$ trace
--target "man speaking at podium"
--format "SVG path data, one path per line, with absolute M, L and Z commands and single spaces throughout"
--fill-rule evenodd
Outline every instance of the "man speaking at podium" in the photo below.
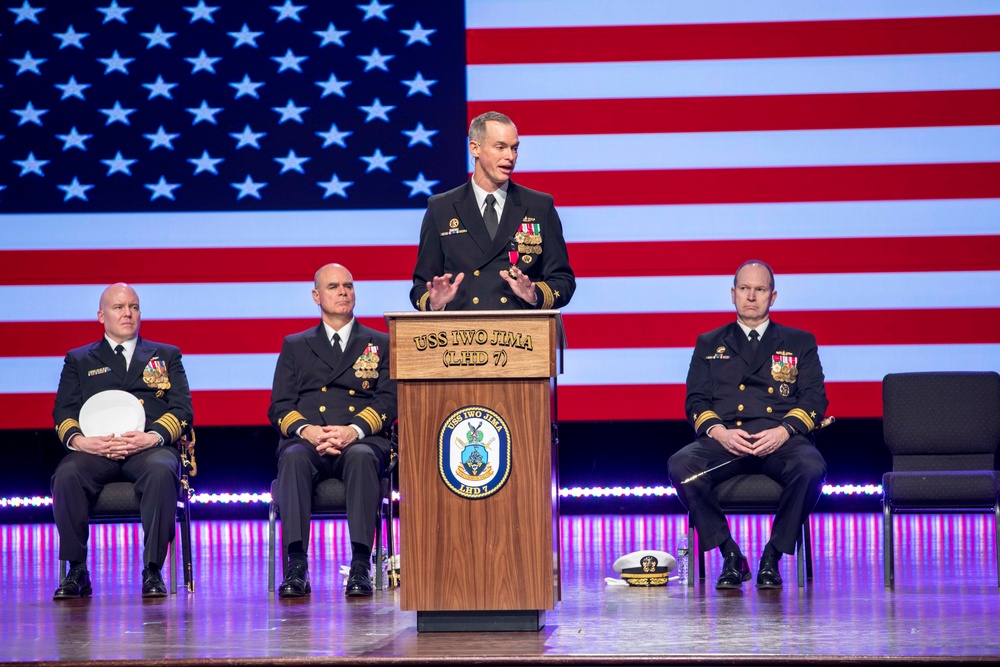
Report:
M 568 304 L 575 289 L 575 277 L 570 265 L 561 223 L 551 195 L 518 186 L 510 180 L 518 157 L 519 141 L 516 128 L 510 118 L 499 112 L 487 112 L 475 118 L 470 125 L 469 148 L 475 162 L 473 175 L 470 181 L 450 191 L 430 197 L 421 228 L 418 254 L 410 295 L 411 303 L 420 311 L 461 310 L 559 309 Z

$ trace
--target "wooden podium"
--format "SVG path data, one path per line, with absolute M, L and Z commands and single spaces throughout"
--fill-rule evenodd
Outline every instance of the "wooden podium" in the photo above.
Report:
M 556 377 L 560 370 L 564 338 L 559 311 L 471 311 L 415 313 L 386 313 L 391 345 L 391 374 L 398 382 L 398 422 L 400 499 L 401 610 L 417 611 L 418 631 L 541 630 L 546 613 L 560 597 L 557 465 L 555 455 Z

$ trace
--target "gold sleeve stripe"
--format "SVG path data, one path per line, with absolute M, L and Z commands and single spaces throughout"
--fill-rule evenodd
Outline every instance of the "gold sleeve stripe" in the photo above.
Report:
M 704 412 L 695 420 L 694 425 L 696 431 L 700 430 L 700 426 L 710 419 L 721 419 L 718 414 L 713 411 L 709 410 Z
M 80 428 L 80 425 L 78 421 L 70 418 L 63 421 L 57 428 L 57 434 L 61 442 L 65 439 L 65 435 L 73 428 Z
M 283 435 L 287 437 L 289 435 L 288 430 L 289 426 L 299 420 L 305 420 L 305 417 L 299 412 L 295 410 L 292 410 L 279 421 L 279 427 Z
M 540 307 L 545 310 L 551 309 L 554 304 L 555 299 L 551 288 L 544 282 L 536 282 L 535 285 L 542 291 L 543 301 Z
M 179 420 L 175 416 L 170 413 L 166 413 L 154 422 L 163 426 L 167 431 L 170 436 L 170 441 L 173 442 L 179 439 L 182 433 L 182 427 Z
M 371 428 L 372 433 L 379 433 L 382 429 L 382 420 L 379 414 L 372 407 L 368 407 L 360 412 L 358 416 L 365 420 Z
M 421 311 L 425 311 L 429 310 L 428 302 L 429 298 L 429 292 L 425 292 L 418 300 L 416 303 L 416 307 Z
M 793 417 L 800 420 L 807 426 L 809 431 L 812 431 L 815 427 L 815 422 L 806 411 L 800 408 L 795 408 L 787 413 L 786 417 Z

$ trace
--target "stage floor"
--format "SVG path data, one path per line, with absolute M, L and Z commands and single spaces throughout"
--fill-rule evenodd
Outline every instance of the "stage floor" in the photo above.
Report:
M 415 612 L 400 612 L 398 590 L 378 591 L 371 599 L 345 599 L 339 565 L 348 563 L 349 539 L 342 521 L 314 522 L 311 556 L 312 596 L 295 601 L 280 600 L 267 593 L 267 521 L 194 522 L 195 592 L 144 601 L 139 594 L 141 534 L 137 524 L 94 526 L 90 565 L 95 593 L 91 599 L 55 603 L 50 597 L 57 584 L 56 533 L 53 524 L 0 525 L 0 660 L 6 663 L 80 663 L 240 665 L 295 664 L 808 664 L 888 662 L 1000 661 L 1000 589 L 997 585 L 994 521 L 992 515 L 905 515 L 896 522 L 896 586 L 890 590 L 883 587 L 881 557 L 881 514 L 821 514 L 812 516 L 815 575 L 803 590 L 796 586 L 794 558 L 782 558 L 783 590 L 758 592 L 749 581 L 742 591 L 716 591 L 713 584 L 722 562 L 716 551 L 708 554 L 708 580 L 691 588 L 673 582 L 665 588 L 645 589 L 606 585 L 617 556 L 650 547 L 672 552 L 687 524 L 685 515 L 630 516 L 592 515 L 562 517 L 562 600 L 547 615 L 544 629 L 534 633 L 417 633 Z M 770 516 L 733 516 L 733 533 L 751 559 L 752 571 L 769 530 Z

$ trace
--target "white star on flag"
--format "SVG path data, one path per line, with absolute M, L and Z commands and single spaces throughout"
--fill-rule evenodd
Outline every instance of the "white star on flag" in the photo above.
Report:
M 231 186 L 239 190 L 238 200 L 248 196 L 257 199 L 261 199 L 259 192 L 259 190 L 268 184 L 265 182 L 258 183 L 253 181 L 250 175 L 248 175 L 243 183 L 231 183 Z
M 99 111 L 107 116 L 106 126 L 116 122 L 119 122 L 127 126 L 130 125 L 128 118 L 129 115 L 136 112 L 136 109 L 131 109 L 123 108 L 118 100 L 115 102 L 112 108 L 104 109 L 99 109 Z
M 325 31 L 314 31 L 314 34 L 321 38 L 320 48 L 330 44 L 335 44 L 342 47 L 344 46 L 342 38 L 350 33 L 346 30 L 341 31 L 337 30 L 331 21 Z
M 14 160 L 13 163 L 21 167 L 20 178 L 33 173 L 43 177 L 42 167 L 51 161 L 45 160 L 40 160 L 36 158 L 33 152 L 30 152 L 25 160 Z
M 73 26 L 71 23 L 65 33 L 53 33 L 53 36 L 61 40 L 60 50 L 71 46 L 83 50 L 82 39 L 90 35 L 87 33 L 79 33 L 75 31 Z
M 25 72 L 30 72 L 38 75 L 42 75 L 38 67 L 43 63 L 48 61 L 44 58 L 34 58 L 30 51 L 26 51 L 24 57 L 19 59 L 12 58 L 8 61 L 18 65 L 18 70 L 16 74 L 19 75 Z
M 236 150 L 246 146 L 251 146 L 254 148 L 261 149 L 257 140 L 267 135 L 265 132 L 255 133 L 251 130 L 250 126 L 246 125 L 244 129 L 241 133 L 230 133 L 231 137 L 237 140 Z
M 331 145 L 337 145 L 341 147 L 346 148 L 345 138 L 353 134 L 351 131 L 340 132 L 336 124 L 331 124 L 330 129 L 326 132 L 316 132 L 317 135 L 324 139 L 323 148 L 325 148 Z
M 27 0 L 25 0 L 20 8 L 8 8 L 8 10 L 16 15 L 15 26 L 23 21 L 27 21 L 38 24 L 37 14 L 45 10 L 45 8 L 33 8 Z
M 356 57 L 366 63 L 366 65 L 363 72 L 367 72 L 373 69 L 379 69 L 388 72 L 389 70 L 386 64 L 387 62 L 396 57 L 393 55 L 383 55 L 377 47 L 372 50 L 371 54 L 367 56 L 360 55 Z
M 366 21 L 372 18 L 378 18 L 384 21 L 388 21 L 388 17 L 384 13 L 393 6 L 392 4 L 382 5 L 377 0 L 373 0 L 367 5 L 356 5 L 357 8 L 365 12 L 365 15 L 362 21 Z
M 271 59 L 279 64 L 278 72 L 280 73 L 288 69 L 291 69 L 298 72 L 302 72 L 300 65 L 303 61 L 308 60 L 307 56 L 296 57 L 290 47 L 286 52 L 284 56 L 280 57 L 271 57 Z
M 112 21 L 117 21 L 127 25 L 127 20 L 125 16 L 128 12 L 132 11 L 132 7 L 119 7 L 116 0 L 112 0 L 111 4 L 107 7 L 101 8 L 97 8 L 97 11 L 103 13 L 105 17 L 102 23 L 106 24 Z
M 315 82 L 315 85 L 322 87 L 323 91 L 321 98 L 327 97 L 329 95 L 333 94 L 341 97 L 345 97 L 345 93 L 343 92 L 343 88 L 350 84 L 350 81 L 339 81 L 334 73 L 331 73 L 329 79 L 325 82 Z
M 287 156 L 283 158 L 275 158 L 273 159 L 283 166 L 279 174 L 283 174 L 289 171 L 295 171 L 299 173 L 304 173 L 302 166 L 305 162 L 307 162 L 312 158 L 306 157 L 299 157 L 295 154 L 294 150 L 290 150 Z
M 391 173 L 388 164 L 396 159 L 396 156 L 384 156 L 380 149 L 376 148 L 375 152 L 370 156 L 361 156 L 360 159 L 368 164 L 366 171 L 368 173 L 377 169 L 384 171 L 387 173 Z
M 150 91 L 148 98 L 150 100 L 157 96 L 161 96 L 169 99 L 173 99 L 170 90 L 179 84 L 166 83 L 163 79 L 162 75 L 159 75 L 154 83 L 148 84 L 142 84 L 142 86 Z
M 77 198 L 87 202 L 86 191 L 93 188 L 93 185 L 89 185 L 81 184 L 76 176 L 74 176 L 72 182 L 67 185 L 57 185 L 57 187 L 65 193 L 64 202 L 74 198 Z
M 114 50 L 112 56 L 108 58 L 98 58 L 97 60 L 106 65 L 105 75 L 115 71 L 119 71 L 127 75 L 128 74 L 127 65 L 135 60 L 134 58 L 125 58 L 119 55 L 118 50 Z
M 291 0 L 287 0 L 282 6 L 270 6 L 271 9 L 278 13 L 277 22 L 287 19 L 293 20 L 297 22 L 301 22 L 301 18 L 297 14 L 307 7 L 303 6 L 298 6 L 291 3 Z
M 280 114 L 279 125 L 289 120 L 293 120 L 300 123 L 303 123 L 302 114 L 310 108 L 308 107 L 300 107 L 295 105 L 293 100 L 289 99 L 285 107 L 272 107 L 272 110 Z
M 228 85 L 236 90 L 235 100 L 246 95 L 258 99 L 260 99 L 256 89 L 263 86 L 264 82 L 259 82 L 259 83 L 251 81 L 248 74 L 246 74 L 241 82 L 228 83 Z
M 67 151 L 71 148 L 78 148 L 79 150 L 86 151 L 85 142 L 90 139 L 93 135 L 78 133 L 76 126 L 73 126 L 68 134 L 62 135 L 56 135 L 56 137 L 64 141 L 63 151 Z
M 106 177 L 116 173 L 122 173 L 128 176 L 132 175 L 130 169 L 131 165 L 136 163 L 137 159 L 127 159 L 123 157 L 121 152 L 119 150 L 112 159 L 102 160 L 100 161 L 109 167 Z
M 240 31 L 226 33 L 231 37 L 233 37 L 236 41 L 233 48 L 236 48 L 242 45 L 247 45 L 257 49 L 256 38 L 265 34 L 262 32 L 254 32 L 249 29 L 247 24 L 245 22 Z
M 186 111 L 190 113 L 195 117 L 192 120 L 192 126 L 200 122 L 208 122 L 212 124 L 217 124 L 215 117 L 215 115 L 222 111 L 222 108 L 213 108 L 208 106 L 207 101 L 203 99 L 200 106 L 196 108 L 187 108 Z
M 63 92 L 61 100 L 64 100 L 70 97 L 75 97 L 81 100 L 85 100 L 83 93 L 85 89 L 92 86 L 89 84 L 82 84 L 77 82 L 74 76 L 71 76 L 66 84 L 55 84 L 55 87 L 59 89 Z
M 161 175 L 159 181 L 155 184 L 144 184 L 144 187 L 148 189 L 152 192 L 150 199 L 152 201 L 162 197 L 174 200 L 173 190 L 180 187 L 180 184 L 171 184 L 166 181 L 164 176 Z
M 424 144 L 428 146 L 432 146 L 430 139 L 434 135 L 438 134 L 438 130 L 428 130 L 424 128 L 423 123 L 418 123 L 415 129 L 411 131 L 402 131 L 402 133 L 410 138 L 409 147 L 419 144 Z
M 194 174 L 196 175 L 202 172 L 207 172 L 218 175 L 216 165 L 223 162 L 224 158 L 212 158 L 207 151 L 203 151 L 201 157 L 189 159 L 187 161 L 195 165 L 195 169 Z
M 199 20 L 203 20 L 209 23 L 214 23 L 213 13 L 219 10 L 221 7 L 210 7 L 206 6 L 204 0 L 199 0 L 197 6 L 191 7 L 184 7 L 184 10 L 192 14 L 189 23 L 194 23 Z
M 429 196 L 433 194 L 431 188 L 440 182 L 436 180 L 426 180 L 422 172 L 419 172 L 417 176 L 416 180 L 408 181 L 404 180 L 403 183 L 407 186 L 411 188 L 410 197 L 420 194 L 424 194 Z
M 152 33 L 139 33 L 148 40 L 147 49 L 151 49 L 156 46 L 162 46 L 168 49 L 172 48 L 169 41 L 172 37 L 176 36 L 176 33 L 170 33 L 164 32 L 159 24 L 157 24 Z
M 358 106 L 359 109 L 366 112 L 367 114 L 365 121 L 367 123 L 373 120 L 378 119 L 389 123 L 388 113 L 396 108 L 395 106 L 388 106 L 382 105 L 379 98 L 377 98 L 368 106 Z
M 151 141 L 150 151 L 160 147 L 164 147 L 170 150 L 173 150 L 172 141 L 181 135 L 167 133 L 162 125 L 160 125 L 156 133 L 142 135 L 147 139 Z
M 408 97 L 418 93 L 431 96 L 431 93 L 429 87 L 438 82 L 435 80 L 426 80 L 419 71 L 417 72 L 414 78 L 410 80 L 403 80 L 402 83 L 410 88 L 406 96 Z
M 204 49 L 202 49 L 197 57 L 191 58 L 184 58 L 184 60 L 190 63 L 193 66 L 191 74 L 201 71 L 205 71 L 215 75 L 214 64 L 222 60 L 222 57 L 209 57 L 206 53 Z
M 325 182 L 318 182 L 317 185 L 324 188 L 325 192 L 323 196 L 324 199 L 331 197 L 329 196 L 337 195 L 346 199 L 348 196 L 346 192 L 346 188 L 351 186 L 354 182 L 346 181 L 341 181 L 338 177 L 336 173 L 334 173 L 329 181 Z
M 429 36 L 437 31 L 434 29 L 424 29 L 419 21 L 417 21 L 412 30 L 400 30 L 400 32 L 408 37 L 408 40 L 405 46 L 409 46 L 416 43 L 421 43 L 430 46 Z
M 45 109 L 34 109 L 32 102 L 29 101 L 24 109 L 20 110 L 14 109 L 11 112 L 21 117 L 18 126 L 30 123 L 40 126 L 44 125 L 39 118 L 44 114 L 49 112 Z

